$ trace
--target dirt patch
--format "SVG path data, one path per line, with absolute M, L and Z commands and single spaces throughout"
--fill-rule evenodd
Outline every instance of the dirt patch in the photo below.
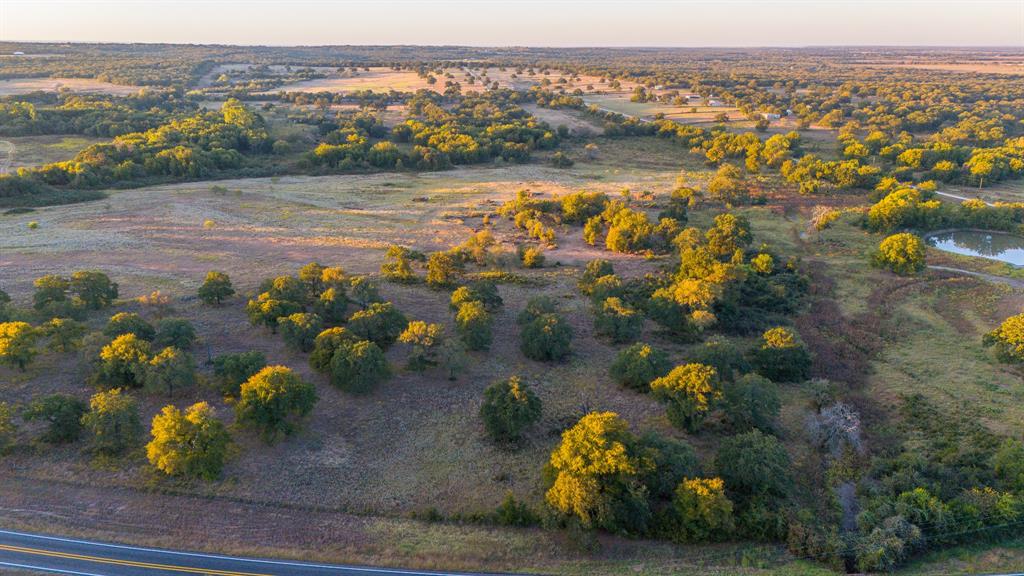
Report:
M 86 93 L 99 93 L 123 96 L 134 94 L 143 88 L 139 86 L 120 85 L 93 79 L 73 78 L 23 78 L 15 79 L 0 80 L 0 96 L 19 95 L 39 91 L 49 92 L 66 91 Z

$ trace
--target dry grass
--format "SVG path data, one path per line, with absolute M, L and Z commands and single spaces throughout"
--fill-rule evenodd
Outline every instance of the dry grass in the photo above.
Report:
M 19 95 L 39 91 L 47 92 L 65 90 L 74 92 L 111 94 L 121 96 L 129 95 L 138 92 L 142 87 L 136 86 L 114 84 L 93 79 L 77 78 L 20 78 L 14 79 L 0 80 L 0 96 Z
M 45 136 L 10 137 L 2 138 L 12 143 L 15 147 L 11 169 L 16 169 L 22 167 L 32 167 L 55 162 L 70 160 L 79 152 L 90 145 L 107 141 L 106 139 L 77 136 L 49 135 Z

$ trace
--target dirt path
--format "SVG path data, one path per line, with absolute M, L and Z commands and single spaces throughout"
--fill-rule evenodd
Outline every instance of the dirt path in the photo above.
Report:
M 933 265 L 927 267 L 932 270 L 962 274 L 977 277 L 992 282 L 1005 284 L 1014 288 L 1024 289 L 1024 280 L 1000 276 L 984 273 L 949 267 Z

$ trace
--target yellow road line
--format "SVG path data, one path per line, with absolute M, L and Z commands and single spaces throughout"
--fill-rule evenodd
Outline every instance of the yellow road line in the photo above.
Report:
M 108 558 L 52 551 L 40 549 L 6 545 L 0 544 L 0 551 L 7 551 L 19 553 L 99 563 L 187 573 L 217 576 L 272 576 L 265 574 L 186 567 Z

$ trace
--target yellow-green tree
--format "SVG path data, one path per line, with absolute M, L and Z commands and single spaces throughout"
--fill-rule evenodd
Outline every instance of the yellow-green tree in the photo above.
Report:
M 189 353 L 174 347 L 167 347 L 150 359 L 145 369 L 144 384 L 146 390 L 154 393 L 165 394 L 169 398 L 173 397 L 175 393 L 194 386 L 196 381 L 196 373 L 195 362 Z
M 155 468 L 171 476 L 195 477 L 212 480 L 220 476 L 230 442 L 230 437 L 223 423 L 217 419 L 214 410 L 205 402 L 199 402 L 187 408 L 184 413 L 172 405 L 165 406 L 161 412 L 152 419 L 152 439 L 146 446 L 147 459 Z
M 82 423 L 91 436 L 93 446 L 96 451 L 111 454 L 121 453 L 135 445 L 139 440 L 143 432 L 136 401 L 119 388 L 95 394 L 90 400 L 90 409 L 82 418 Z
M 213 305 L 219 305 L 227 298 L 231 296 L 235 293 L 230 278 L 226 273 L 218 271 L 209 271 L 198 291 L 198 296 L 205 303 Z
M 436 364 L 437 349 L 441 342 L 443 328 L 440 324 L 428 323 L 421 321 L 411 321 L 399 338 L 399 342 L 410 345 L 411 349 L 407 363 L 407 367 L 411 370 L 420 372 Z
M 684 478 L 675 490 L 673 504 L 678 520 L 678 529 L 674 535 L 675 539 L 682 542 L 695 542 L 721 540 L 729 536 L 733 528 L 733 504 L 725 494 L 724 483 L 721 478 Z
M 16 321 L 0 323 L 0 363 L 6 364 L 24 371 L 26 367 L 38 353 L 36 346 L 39 332 L 29 324 L 25 322 Z
M 588 413 L 575 425 L 563 433 L 561 443 L 552 453 L 549 464 L 552 483 L 545 495 L 546 502 L 557 511 L 575 519 L 586 528 L 596 527 L 617 531 L 647 522 L 644 516 L 649 515 L 646 499 L 638 479 L 653 467 L 653 462 L 637 453 L 635 437 L 629 432 L 627 423 L 613 412 Z
M 134 334 L 129 333 L 118 336 L 101 350 L 97 369 L 92 378 L 93 383 L 98 386 L 106 388 L 139 387 L 143 384 L 150 353 L 150 346 L 148 342 L 140 339 Z
M 288 435 L 295 430 L 298 420 L 309 414 L 317 400 L 316 392 L 313 385 L 300 379 L 291 369 L 283 366 L 267 366 L 241 385 L 239 399 L 235 407 L 237 421 L 241 424 L 251 426 L 259 431 L 263 438 L 269 442 L 275 440 L 279 434 Z
M 916 235 L 908 233 L 898 233 L 887 237 L 880 243 L 878 248 L 872 256 L 872 264 L 878 267 L 887 269 L 897 274 L 906 276 L 917 274 L 926 268 L 924 244 Z
M 651 389 L 656 396 L 667 404 L 667 415 L 672 424 L 679 428 L 693 432 L 698 429 L 715 402 L 721 398 L 721 389 L 716 371 L 713 367 L 701 364 L 692 363 L 678 366 L 666 375 L 651 382 Z

